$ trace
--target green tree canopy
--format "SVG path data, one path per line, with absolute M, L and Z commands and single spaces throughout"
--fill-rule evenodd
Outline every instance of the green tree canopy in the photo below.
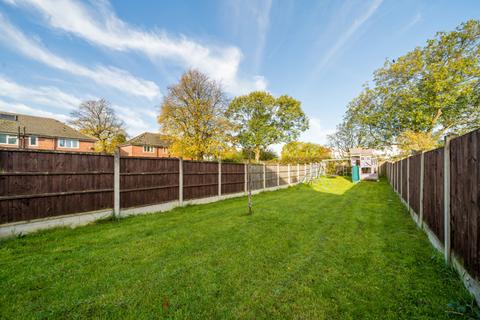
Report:
M 288 143 L 283 146 L 281 154 L 281 158 L 282 162 L 291 163 L 304 163 L 317 162 L 331 157 L 331 150 L 324 146 L 318 144 L 306 142 L 293 141 Z
M 244 149 L 255 151 L 255 160 L 259 162 L 262 150 L 266 150 L 270 145 L 283 142 L 288 142 L 298 138 L 301 132 L 308 129 L 308 120 L 301 107 L 301 103 L 290 96 L 285 95 L 275 98 L 269 93 L 262 91 L 256 91 L 246 95 L 234 98 L 227 111 L 227 116 L 235 124 L 235 136 L 237 143 Z
M 410 137 L 416 138 L 423 136 L 438 142 L 442 136 L 451 132 L 462 133 L 480 127 L 480 21 L 472 20 L 462 24 L 451 32 L 439 32 L 434 39 L 428 40 L 424 47 L 419 47 L 395 60 L 387 61 L 383 67 L 375 71 L 372 86 L 366 85 L 362 93 L 349 104 L 344 123 L 349 123 L 362 131 L 365 138 L 362 142 L 365 146 L 410 145 L 419 143 L 404 141 Z M 432 145 L 427 142 L 419 145 Z

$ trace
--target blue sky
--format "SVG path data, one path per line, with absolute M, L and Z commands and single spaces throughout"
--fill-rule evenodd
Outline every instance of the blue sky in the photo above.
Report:
M 69 113 L 83 100 L 103 97 L 110 101 L 120 117 L 125 121 L 130 136 L 146 131 L 158 131 L 156 116 L 167 87 L 178 80 L 182 72 L 189 68 L 197 68 L 222 83 L 231 97 L 256 89 L 269 91 L 276 95 L 288 94 L 298 99 L 311 120 L 311 129 L 302 135 L 301 140 L 323 143 L 341 120 L 348 102 L 359 93 L 364 83 L 370 80 L 375 69 L 382 66 L 386 58 L 393 59 L 423 44 L 437 32 L 452 30 L 463 21 L 480 17 L 480 1 L 360 0 L 341 1 L 239 0 L 203 1 L 103 1 L 81 2 L 70 0 L 0 0 L 0 110 L 56 117 L 67 121 Z

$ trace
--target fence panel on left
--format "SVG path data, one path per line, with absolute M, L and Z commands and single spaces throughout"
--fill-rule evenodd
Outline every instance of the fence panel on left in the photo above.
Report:
M 104 155 L 80 153 L 43 152 L 23 150 L 0 150 L 0 223 L 5 223 L 29 220 L 75 213 L 94 211 L 113 207 L 113 156 Z

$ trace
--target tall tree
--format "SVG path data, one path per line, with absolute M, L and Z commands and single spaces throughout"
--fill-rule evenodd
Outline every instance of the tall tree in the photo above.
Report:
M 363 130 L 353 121 L 346 119 L 343 122 L 336 126 L 336 130 L 334 133 L 327 136 L 328 142 L 328 146 L 333 150 L 337 152 L 343 158 L 347 157 L 350 149 L 354 148 L 363 147 L 367 147 L 367 138 Z
M 257 91 L 246 95 L 234 98 L 230 104 L 227 111 L 227 115 L 235 126 L 235 137 L 237 141 L 243 149 L 251 150 L 254 152 L 256 162 L 260 161 L 261 151 L 267 149 L 270 145 L 284 142 L 287 143 L 297 138 L 300 134 L 308 128 L 308 120 L 301 107 L 300 102 L 286 95 L 276 98 L 267 92 Z
M 220 85 L 204 74 L 196 70 L 190 70 L 182 75 L 179 83 L 168 88 L 168 94 L 163 101 L 158 119 L 162 132 L 172 138 L 172 150 L 174 154 L 199 160 L 211 157 L 219 157 L 224 152 L 230 150 L 230 124 L 225 115 L 227 104 L 227 99 Z
M 99 152 L 113 153 L 116 147 L 127 139 L 123 121 L 116 116 L 115 112 L 111 107 L 109 102 L 103 98 L 99 100 L 90 100 L 82 102 L 77 110 L 73 111 L 69 123 L 75 127 L 81 132 L 89 135 L 98 139 L 97 143 L 95 145 L 95 150 Z
M 349 105 L 346 118 L 355 122 L 364 132 L 372 144 L 382 146 L 394 144 L 425 146 L 429 147 L 432 144 L 424 139 L 440 142 L 442 136 L 450 132 L 461 133 L 480 127 L 480 21 L 471 20 L 462 24 L 451 32 L 439 32 L 434 39 L 428 41 L 424 47 L 420 47 L 395 60 L 386 62 L 384 66 L 375 72 L 373 86 L 365 88 L 361 94 Z M 419 137 L 423 142 L 418 145 Z
M 327 159 L 331 157 L 331 150 L 328 148 L 318 144 L 306 142 L 293 141 L 286 144 L 282 147 L 281 158 L 282 162 L 291 163 L 303 163 L 318 162 L 324 159 Z

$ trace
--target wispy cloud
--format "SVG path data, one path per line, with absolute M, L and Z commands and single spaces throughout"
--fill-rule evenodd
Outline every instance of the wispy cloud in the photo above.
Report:
M 52 27 L 75 35 L 95 45 L 118 51 L 135 51 L 144 54 L 154 61 L 168 59 L 186 68 L 196 68 L 208 74 L 215 79 L 221 81 L 227 90 L 234 93 L 249 90 L 253 88 L 264 89 L 265 81 L 258 82 L 256 77 L 245 78 L 240 75 L 239 65 L 243 55 L 238 48 L 230 46 L 203 45 L 184 36 L 174 37 L 162 31 L 146 31 L 128 24 L 117 17 L 108 1 L 100 1 L 90 6 L 83 3 L 70 0 L 9 0 L 9 2 L 30 9 L 34 9 L 39 12 L 48 24 Z
M 232 26 L 234 33 L 239 35 L 250 44 L 254 44 L 253 61 L 255 70 L 258 70 L 262 62 L 264 52 L 270 25 L 270 18 L 272 6 L 272 0 L 266 0 L 260 1 L 254 0 L 233 0 L 229 1 L 225 1 L 225 6 L 226 16 L 228 16 L 228 26 Z
M 5 110 L 9 112 L 38 116 L 53 118 L 64 122 L 68 121 L 69 117 L 67 115 L 49 112 L 49 111 L 40 110 L 37 108 L 21 103 L 17 102 L 13 103 L 0 99 L 0 110 Z
M 352 37 L 372 16 L 382 4 L 383 0 L 372 0 L 365 11 L 363 13 L 353 20 L 353 22 L 345 32 L 340 35 L 334 44 L 326 53 L 314 69 L 313 74 L 315 76 L 319 74 L 329 63 L 334 56 L 345 46 Z
M 25 56 L 56 69 L 93 80 L 98 84 L 112 87 L 127 93 L 152 99 L 160 95 L 160 91 L 157 85 L 153 82 L 137 78 L 126 71 L 115 67 L 97 66 L 92 69 L 63 58 L 55 54 L 46 48 L 39 42 L 29 38 L 25 34 L 10 23 L 7 18 L 0 13 L 0 41 L 16 50 Z
M 76 107 L 81 103 L 81 99 L 73 95 L 64 92 L 56 87 L 48 86 L 42 86 L 34 88 L 27 87 L 17 83 L 10 79 L 0 74 L 0 96 L 18 101 L 26 101 L 33 102 L 40 105 L 58 108 L 66 110 L 70 110 Z
M 418 23 L 422 20 L 422 14 L 419 12 L 417 12 L 415 16 L 410 20 L 408 24 L 407 24 L 401 29 L 401 33 L 402 33 L 406 32 L 412 28 Z
M 54 118 L 65 122 L 70 118 L 69 113 L 78 107 L 82 101 L 89 99 L 94 100 L 99 98 L 92 96 L 80 98 L 65 92 L 55 87 L 49 86 L 43 86 L 32 88 L 18 83 L 0 74 L 0 110 L 25 114 Z M 125 122 L 128 129 L 128 133 L 135 135 L 144 131 L 157 131 L 158 127 L 155 120 L 157 115 L 152 108 L 145 108 L 137 109 L 112 103 L 112 107 L 120 119 Z M 57 109 L 61 112 L 55 112 L 49 111 L 52 107 Z

